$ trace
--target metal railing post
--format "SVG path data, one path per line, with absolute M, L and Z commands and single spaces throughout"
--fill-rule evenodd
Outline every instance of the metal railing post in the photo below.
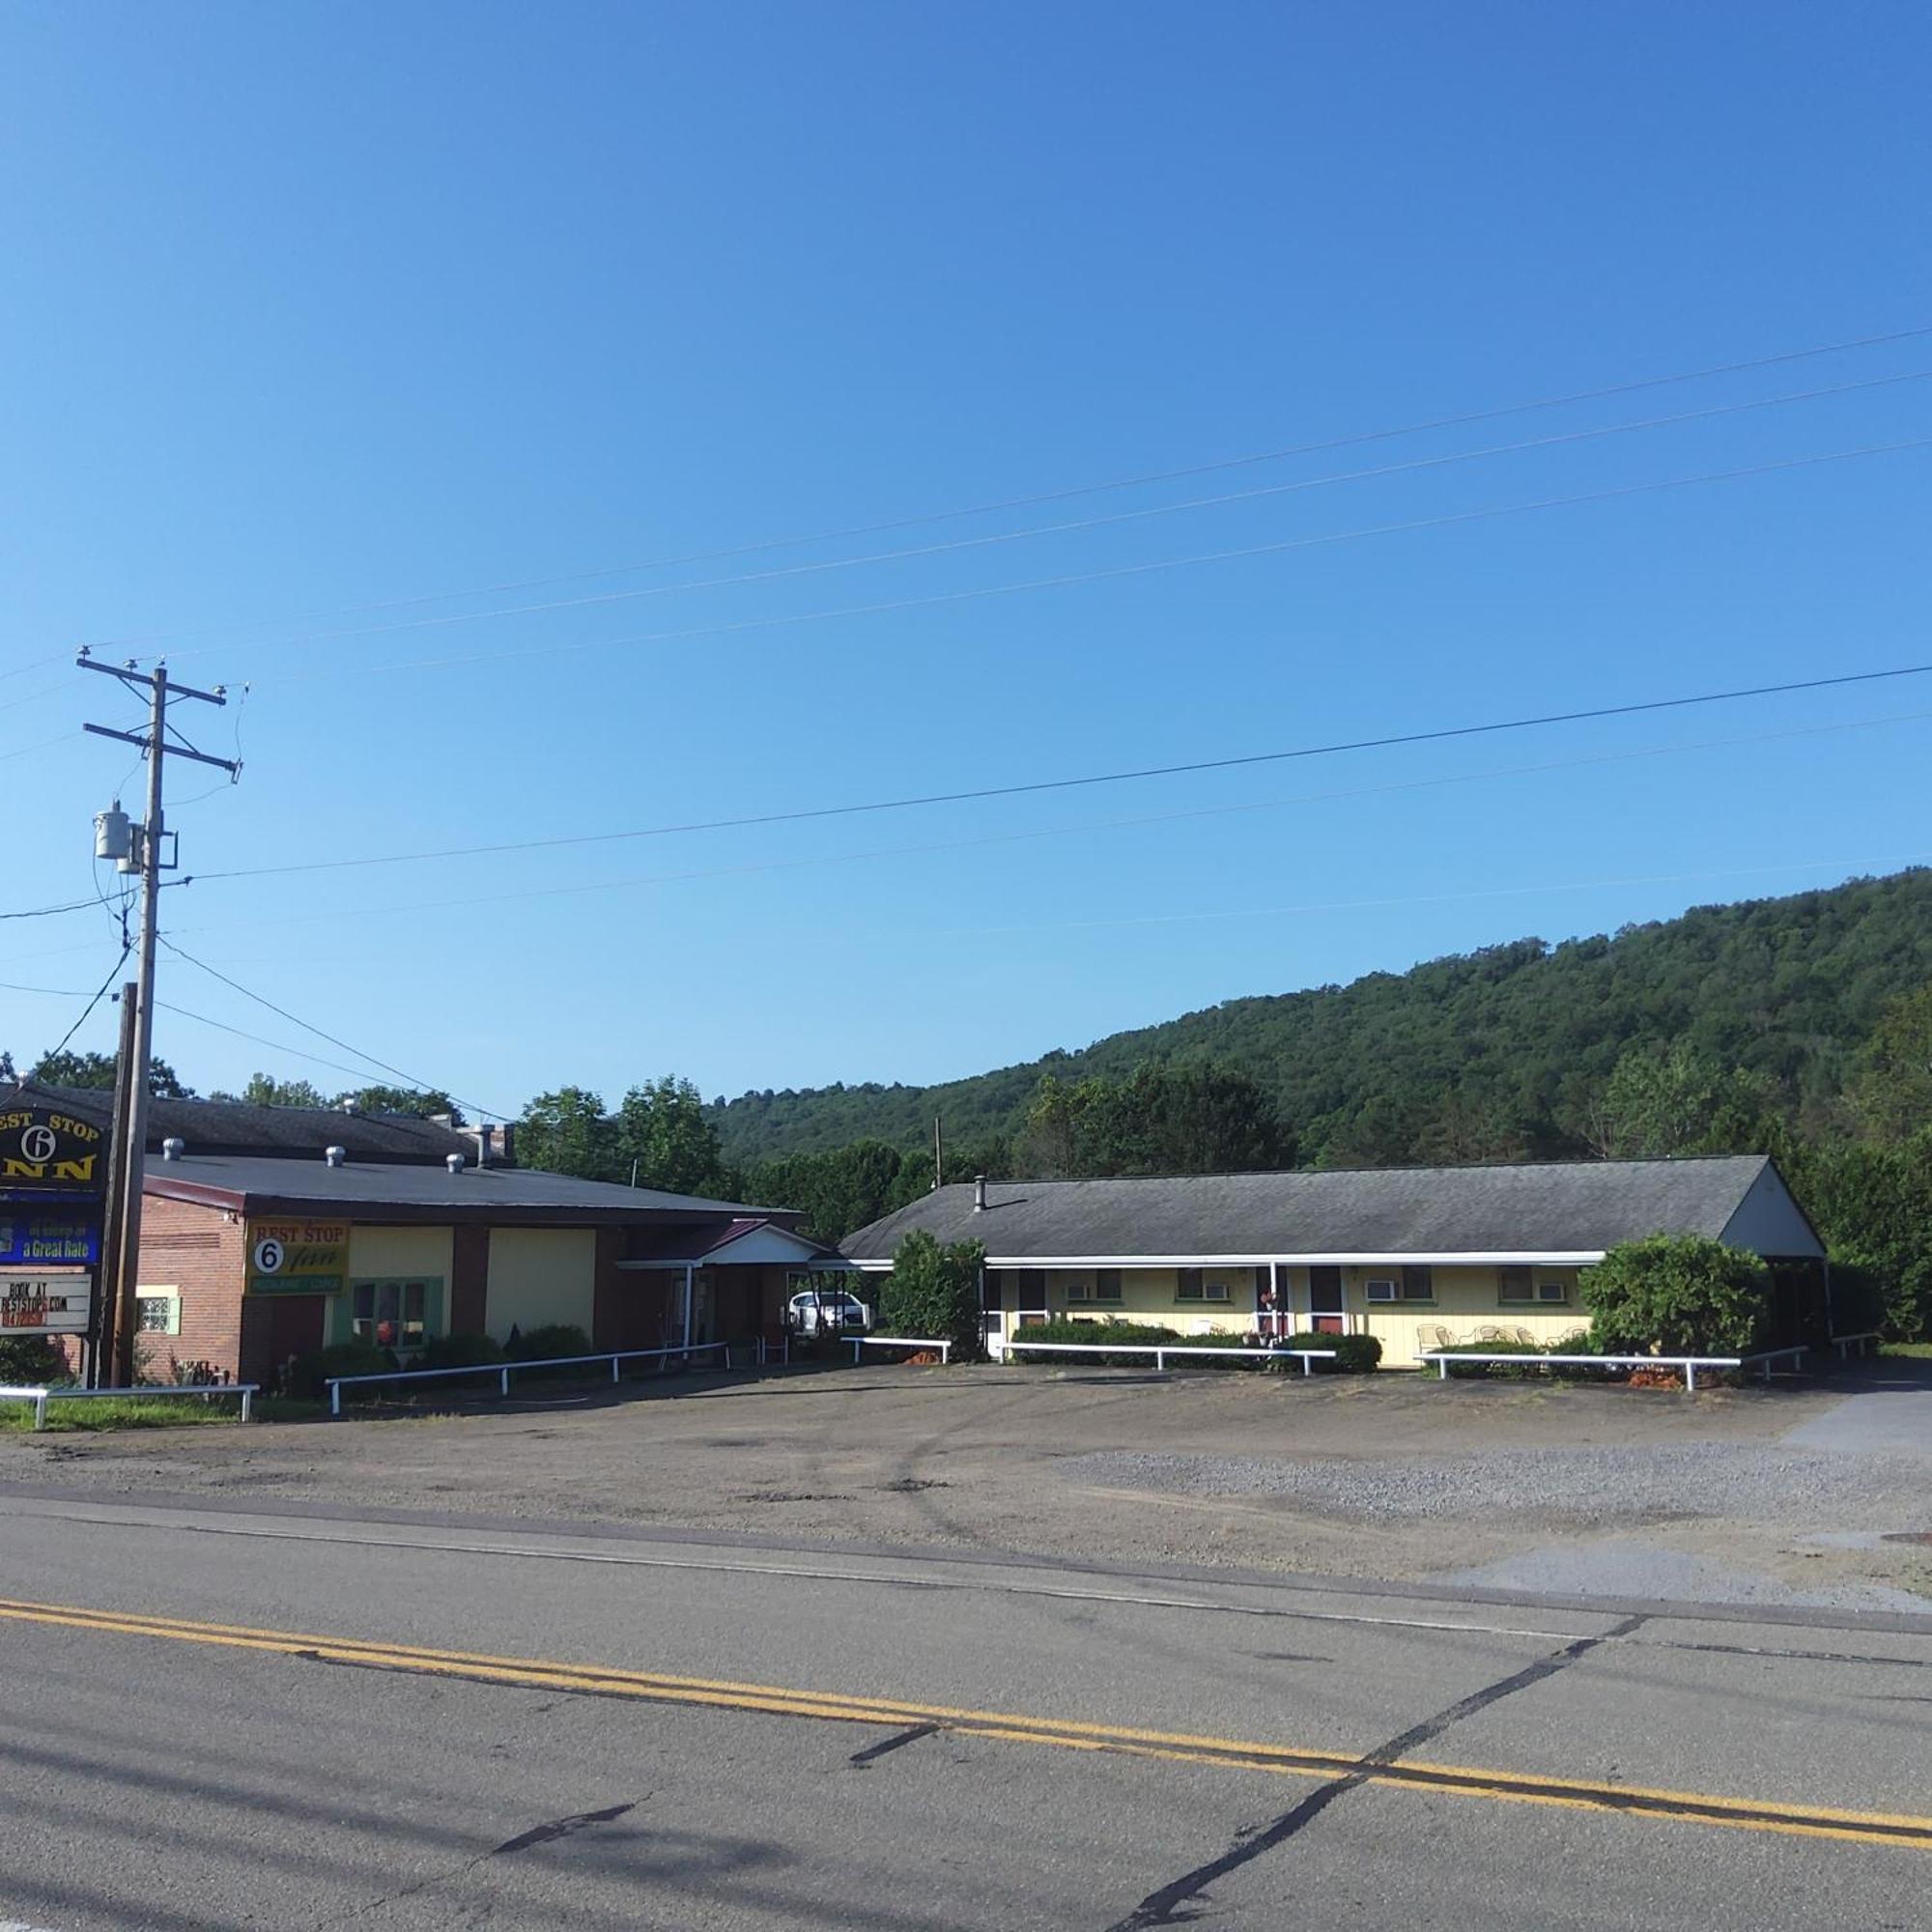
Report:
M 47 1409 L 48 1393 L 44 1388 L 38 1392 L 34 1406 L 35 1411 L 33 1428 L 38 1432 L 44 1429 Z
M 330 1381 L 329 1388 L 331 1416 L 339 1418 L 341 1411 L 341 1385 L 339 1381 Z
M 241 1391 L 240 1404 L 240 1420 L 245 1424 L 251 1419 L 253 1393 L 251 1389 L 245 1387 Z
M 507 1398 L 510 1392 L 510 1368 L 506 1365 L 501 1370 L 499 1379 L 501 1396 Z

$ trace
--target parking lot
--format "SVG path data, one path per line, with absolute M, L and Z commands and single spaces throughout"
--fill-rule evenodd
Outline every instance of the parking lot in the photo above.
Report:
M 567 1521 L 604 1520 L 842 1543 L 1043 1553 L 1100 1561 L 1214 1565 L 1408 1579 L 1447 1577 L 1572 1590 L 1646 1584 L 1657 1594 L 1895 1609 L 1932 1596 L 1932 1547 L 1885 1539 L 1928 1528 L 1932 1433 L 1882 1426 L 1932 1399 L 1914 1364 L 1884 1364 L 1823 1383 L 1683 1394 L 1584 1386 L 1451 1383 L 1416 1377 L 1316 1378 L 979 1368 L 800 1371 L 760 1379 L 708 1376 L 488 1400 L 453 1413 L 0 1440 L 0 1484 Z

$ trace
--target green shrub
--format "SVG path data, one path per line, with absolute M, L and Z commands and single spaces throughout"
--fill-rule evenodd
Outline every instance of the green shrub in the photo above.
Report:
M 1589 1338 L 1572 1336 L 1548 1345 L 1506 1341 L 1473 1342 L 1434 1350 L 1429 1352 L 1453 1357 L 1460 1355 L 1502 1355 L 1517 1359 L 1492 1362 L 1480 1360 L 1449 1361 L 1448 1374 L 1451 1378 L 1537 1379 L 1544 1376 L 1566 1380 L 1619 1380 L 1628 1377 L 1628 1369 L 1563 1363 L 1546 1363 L 1547 1356 L 1581 1352 L 1591 1347 Z
M 310 1350 L 297 1357 L 287 1373 L 285 1394 L 311 1401 L 327 1399 L 326 1381 L 332 1378 L 389 1373 L 397 1367 L 396 1359 L 389 1350 L 357 1340 Z M 352 1389 L 345 1395 L 351 1399 L 359 1392 Z
M 1767 1345 L 1773 1312 L 1771 1273 L 1756 1255 L 1703 1236 L 1656 1235 L 1610 1248 L 1603 1262 L 1580 1272 L 1581 1299 L 1593 1316 L 1589 1352 L 1742 1355 Z
M 71 1381 L 72 1378 L 61 1350 L 51 1340 L 42 1337 L 18 1336 L 0 1341 L 0 1384 L 40 1387 Z
M 535 1327 L 526 1333 L 514 1333 L 502 1349 L 503 1357 L 512 1361 L 535 1361 L 557 1358 L 587 1356 L 594 1352 L 591 1339 L 579 1325 L 564 1323 L 552 1323 Z
M 1009 1336 L 1009 1347 L 1029 1342 L 1076 1344 L 1093 1347 L 1112 1344 L 1123 1349 L 1169 1348 L 1178 1349 L 1187 1345 L 1176 1330 L 1165 1326 L 1113 1319 L 1087 1320 L 1064 1316 L 1041 1322 L 1027 1323 Z M 1102 1355 L 1097 1358 L 1021 1354 L 1016 1357 L 1022 1363 L 1053 1365 L 1064 1361 L 1086 1366 L 1151 1369 L 1154 1358 L 1142 1353 Z
M 1089 1319 L 1062 1316 L 1043 1322 L 1027 1323 L 1014 1331 L 1011 1341 L 1021 1341 L 1084 1344 L 1109 1342 L 1119 1345 L 1181 1346 L 1181 1338 L 1174 1328 L 1110 1318 Z
M 954 1358 L 979 1356 L 983 1350 L 980 1282 L 984 1252 L 980 1243 L 969 1241 L 941 1245 L 928 1232 L 917 1230 L 902 1238 L 895 1252 L 892 1271 L 881 1287 L 878 1326 L 883 1333 L 951 1341 Z
M 1312 1364 L 1317 1373 L 1370 1373 L 1378 1368 L 1382 1354 L 1382 1345 L 1378 1337 L 1360 1334 L 1333 1334 L 1316 1331 L 1303 1331 L 1282 1339 L 1281 1346 L 1286 1350 L 1333 1350 L 1334 1360 L 1317 1360 Z
M 506 1358 L 505 1349 L 493 1337 L 481 1333 L 457 1332 L 429 1339 L 411 1366 L 425 1369 L 486 1368 L 500 1365 Z

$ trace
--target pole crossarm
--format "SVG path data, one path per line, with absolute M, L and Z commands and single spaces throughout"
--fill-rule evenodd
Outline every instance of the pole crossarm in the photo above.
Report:
M 89 1383 L 133 1380 L 143 1185 L 154 1014 L 156 1009 L 156 961 L 164 842 L 164 766 L 170 755 L 212 766 L 239 779 L 242 764 L 197 751 L 168 720 L 169 704 L 179 698 L 224 706 L 225 688 L 207 691 L 171 682 L 164 660 L 144 672 L 131 661 L 119 666 L 97 662 L 83 646 L 78 658 L 79 667 L 106 673 L 145 696 L 150 711 L 146 731 L 132 731 L 88 723 L 86 732 L 137 747 L 148 760 L 145 822 L 131 832 L 133 866 L 125 862 L 130 832 L 122 818 L 124 869 L 138 869 L 142 881 L 137 977 L 126 1007 L 115 1094 L 114 1125 L 97 1326 L 89 1353 Z

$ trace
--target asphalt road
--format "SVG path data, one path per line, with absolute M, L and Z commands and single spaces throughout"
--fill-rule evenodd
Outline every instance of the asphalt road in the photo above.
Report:
M 138 1505 L 0 1496 L 0 1928 L 405 1927 L 1146 1927 L 1200 1921 L 1240 1927 L 1923 1926 L 1932 1890 L 1932 1619 L 1544 1600 L 1292 1578 L 1194 1575 L 711 1540 L 636 1526 L 552 1534 L 475 1521 L 358 1520 L 349 1514 Z

